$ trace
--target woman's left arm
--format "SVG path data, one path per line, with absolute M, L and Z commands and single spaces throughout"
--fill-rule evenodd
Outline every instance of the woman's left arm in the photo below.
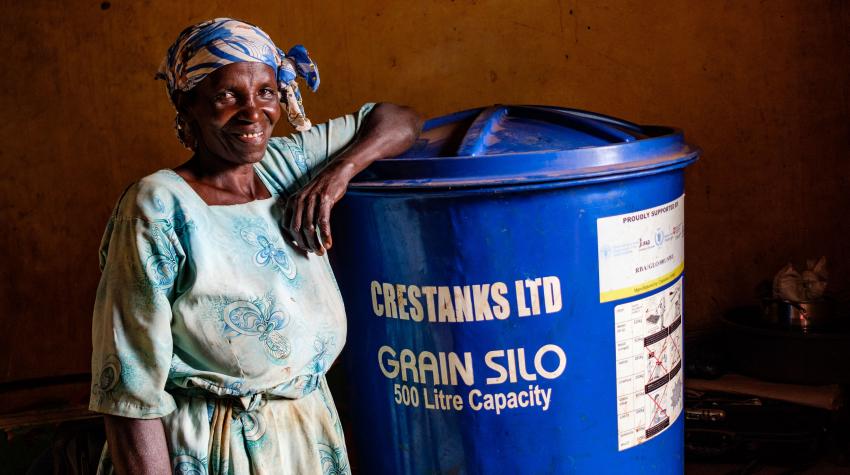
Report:
M 318 175 L 303 188 L 289 197 L 285 206 L 284 223 L 296 245 L 303 250 L 321 255 L 333 245 L 330 227 L 330 210 L 343 196 L 351 179 L 376 160 L 399 155 L 408 149 L 416 141 L 422 126 L 422 119 L 412 108 L 386 103 L 381 103 L 376 105 L 368 115 L 355 139 L 346 150 L 333 159 Z M 321 234 L 321 243 L 316 232 L 317 226 Z

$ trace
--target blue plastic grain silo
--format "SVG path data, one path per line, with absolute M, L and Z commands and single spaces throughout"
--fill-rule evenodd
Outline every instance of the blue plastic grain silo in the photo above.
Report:
M 592 113 L 555 107 L 498 106 L 461 112 L 428 121 L 419 142 L 402 157 L 376 162 L 355 180 L 335 211 L 335 268 L 348 313 L 347 367 L 354 424 L 351 428 L 361 474 L 545 474 L 556 473 L 679 474 L 683 472 L 683 414 L 682 327 L 684 256 L 684 168 L 695 161 L 700 150 L 686 143 L 679 129 L 638 125 Z

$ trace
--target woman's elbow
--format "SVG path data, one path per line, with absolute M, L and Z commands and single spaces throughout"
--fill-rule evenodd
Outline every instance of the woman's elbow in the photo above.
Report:
M 389 103 L 379 103 L 372 112 L 388 120 L 388 124 L 392 124 L 393 134 L 399 142 L 409 147 L 415 142 L 419 135 L 424 124 L 424 119 L 416 110 L 411 107 Z
M 421 132 L 424 125 L 424 120 L 423 116 L 414 109 L 408 106 L 404 106 L 405 110 L 409 115 L 413 133 L 414 139 L 418 137 Z
M 405 141 L 408 147 L 413 145 L 418 138 L 422 130 L 424 123 L 424 118 L 414 108 L 407 106 L 399 106 L 404 116 L 403 124 L 404 122 L 406 124 L 405 133 Z

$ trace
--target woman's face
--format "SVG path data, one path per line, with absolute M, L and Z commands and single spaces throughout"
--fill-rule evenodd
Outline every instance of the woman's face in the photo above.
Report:
M 196 86 L 185 110 L 192 133 L 198 141 L 196 152 L 209 155 L 235 164 L 254 163 L 260 161 L 263 157 L 274 126 L 280 117 L 281 109 L 275 71 L 266 64 L 253 62 L 241 62 L 223 66 L 209 75 Z

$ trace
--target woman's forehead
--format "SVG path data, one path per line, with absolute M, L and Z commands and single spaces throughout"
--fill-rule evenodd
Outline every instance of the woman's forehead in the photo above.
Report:
M 231 85 L 249 85 L 253 83 L 277 85 L 277 80 L 275 71 L 269 66 L 263 63 L 257 62 L 239 62 L 225 65 L 217 69 L 202 80 L 199 86 L 204 87 L 219 87 Z

